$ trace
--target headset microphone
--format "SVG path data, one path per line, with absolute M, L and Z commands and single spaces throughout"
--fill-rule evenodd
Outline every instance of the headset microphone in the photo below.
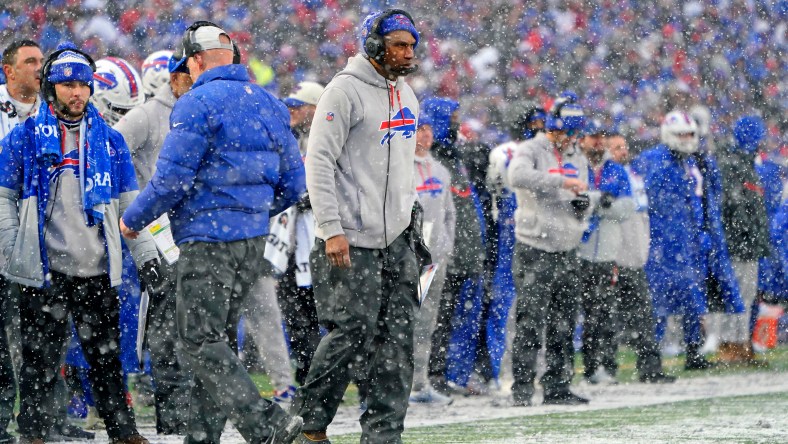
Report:
M 420 67 L 419 64 L 414 64 L 410 66 L 398 69 L 395 74 L 404 75 L 409 75 L 414 73 L 418 71 Z

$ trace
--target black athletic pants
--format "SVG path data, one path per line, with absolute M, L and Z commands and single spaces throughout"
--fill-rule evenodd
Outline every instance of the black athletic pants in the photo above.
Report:
M 45 438 L 62 408 L 62 400 L 57 394 L 55 389 L 64 349 L 63 345 L 70 332 L 68 319 L 70 314 L 76 327 L 87 361 L 91 367 L 89 374 L 98 413 L 104 421 L 110 438 L 124 438 L 137 433 L 133 410 L 126 404 L 126 389 L 124 384 L 120 359 L 119 324 L 119 302 L 117 289 L 112 287 L 107 275 L 88 278 L 74 277 L 52 272 L 52 285 L 47 288 L 21 287 L 20 308 L 22 351 L 22 369 L 19 380 L 20 400 L 20 413 L 17 419 L 20 434 L 24 436 Z

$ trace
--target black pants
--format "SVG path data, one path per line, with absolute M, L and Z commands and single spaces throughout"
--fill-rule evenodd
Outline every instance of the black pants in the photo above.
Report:
M 14 417 L 14 407 L 16 396 L 16 383 L 8 339 L 6 335 L 6 313 L 0 313 L 0 438 L 3 437 L 8 425 Z M 5 300 L 12 285 L 4 278 L 0 275 L 0 307 L 4 306 Z
M 320 321 L 330 332 L 320 340 L 305 385 L 299 388 L 291 410 L 304 418 L 304 431 L 325 430 L 334 417 L 348 385 L 352 380 L 361 381 L 366 389 L 367 410 L 361 415 L 362 443 L 400 444 L 413 376 L 413 335 L 414 311 L 418 309 L 417 292 L 418 264 L 407 231 L 383 249 L 350 248 L 352 268 L 346 269 L 330 266 L 325 253 L 325 242 L 318 241 L 311 255 L 315 295 Z
M 655 326 L 656 322 L 653 312 L 653 304 L 644 270 L 635 268 L 619 267 L 619 275 L 616 290 L 619 307 L 619 317 L 616 330 L 625 332 L 622 341 L 630 344 L 634 350 L 637 358 L 636 367 L 640 376 L 662 372 L 662 364 L 661 357 L 655 337 Z
M 517 242 L 515 246 L 513 265 L 513 275 L 517 292 L 516 331 L 513 347 L 513 368 L 514 382 L 511 392 L 517 401 L 529 401 L 534 393 L 534 384 L 537 368 L 537 354 L 544 341 L 546 344 L 546 359 L 547 369 L 541 380 L 546 395 L 567 393 L 573 374 L 574 349 L 572 339 L 580 290 L 576 275 L 577 261 L 574 251 L 552 253 L 538 250 Z
M 177 329 L 175 317 L 176 309 L 176 272 L 175 267 L 163 263 L 160 268 L 162 275 L 162 284 L 151 292 L 149 306 L 146 338 L 151 358 L 151 369 L 155 389 L 156 431 L 160 434 L 185 434 L 188 414 L 191 375 L 188 370 L 178 344 Z
M 435 380 L 438 385 L 445 381 L 447 366 L 447 356 L 452 329 L 452 320 L 455 312 L 458 299 L 464 283 L 470 277 L 465 274 L 457 274 L 447 273 L 439 305 L 435 327 L 432 334 L 431 341 L 432 342 L 429 363 L 429 375 L 430 379 Z
M 24 436 L 45 438 L 62 408 L 62 399 L 56 395 L 55 387 L 58 377 L 64 342 L 70 333 L 68 320 L 70 314 L 77 330 L 87 361 L 91 367 L 89 374 L 98 412 L 105 422 L 109 438 L 124 438 L 137 433 L 133 411 L 127 404 L 120 359 L 119 324 L 119 302 L 117 290 L 111 286 L 107 275 L 90 278 L 71 277 L 52 271 L 52 285 L 48 288 L 22 287 L 20 299 L 20 312 L 22 339 L 22 369 L 19 380 L 20 398 L 20 413 L 17 419 L 20 433 Z
M 301 385 L 305 383 L 311 362 L 320 340 L 318 316 L 312 287 L 299 287 L 296 282 L 295 272 L 296 268 L 295 257 L 291 256 L 288 268 L 278 285 L 278 300 L 289 338 L 291 358 L 296 364 L 295 380 Z
M 284 410 L 276 404 L 262 397 L 237 355 L 237 326 L 252 287 L 263 274 L 265 240 L 264 236 L 232 242 L 218 243 L 197 242 L 180 245 L 180 258 L 177 264 L 177 326 L 184 356 L 193 375 L 190 399 L 186 443 L 218 443 L 228 418 L 246 441 L 252 443 L 263 442 L 289 418 Z
M 614 322 L 618 308 L 616 295 L 612 288 L 615 284 L 614 279 L 615 266 L 613 262 L 592 262 L 579 259 L 580 266 L 578 278 L 580 284 L 581 302 L 584 317 L 582 341 L 582 355 L 584 367 L 584 376 L 589 379 L 601 365 L 611 374 L 615 374 L 617 369 L 616 355 L 610 352 L 615 349 L 616 332 Z

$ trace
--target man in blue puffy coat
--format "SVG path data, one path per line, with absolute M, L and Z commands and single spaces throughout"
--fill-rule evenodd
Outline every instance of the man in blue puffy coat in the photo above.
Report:
M 251 83 L 245 67 L 233 63 L 237 49 L 224 31 L 210 22 L 196 22 L 185 33 L 182 46 L 175 54 L 188 68 L 194 82 L 192 89 L 175 103 L 170 119 L 170 131 L 161 150 L 154 175 L 144 190 L 123 215 L 121 226 L 125 236 L 132 238 L 163 213 L 169 213 L 174 240 L 180 249 L 177 277 L 176 322 L 184 354 L 194 373 L 186 443 L 219 442 L 227 417 L 248 442 L 291 442 L 301 432 L 301 417 L 291 417 L 278 405 L 262 398 L 231 346 L 240 314 L 252 286 L 260 275 L 270 214 L 277 214 L 295 203 L 305 190 L 304 169 L 295 140 L 289 130 L 289 115 L 284 105 L 261 88 Z
M 633 168 L 644 177 L 648 198 L 651 238 L 649 258 L 645 268 L 658 318 L 664 319 L 668 315 L 682 315 L 686 348 L 685 368 L 689 370 L 707 369 L 713 365 L 699 351 L 701 344 L 701 317 L 707 312 L 707 296 L 711 290 L 718 292 L 727 312 L 744 312 L 730 262 L 722 230 L 719 201 L 719 173 L 712 158 L 698 153 L 698 130 L 696 122 L 687 114 L 681 111 L 674 111 L 666 114 L 661 127 L 661 138 L 663 143 L 645 152 L 633 162 Z

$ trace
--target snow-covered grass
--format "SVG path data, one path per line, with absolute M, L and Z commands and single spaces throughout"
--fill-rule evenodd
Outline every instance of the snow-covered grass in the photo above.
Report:
M 683 357 L 665 359 L 666 370 L 680 379 L 674 384 L 652 385 L 637 383 L 634 371 L 634 355 L 625 349 L 620 356 L 619 384 L 612 386 L 593 386 L 580 382 L 573 383 L 573 390 L 592 399 L 588 406 L 570 407 L 537 405 L 533 407 L 497 407 L 493 401 L 504 394 L 509 384 L 504 384 L 504 393 L 493 396 L 468 397 L 456 396 L 454 404 L 447 407 L 412 406 L 409 410 L 403 442 L 409 444 L 476 443 L 751 443 L 788 443 L 788 346 L 783 345 L 763 356 L 771 362 L 768 369 L 730 367 L 698 372 L 683 371 Z M 356 389 L 351 386 L 333 424 L 329 428 L 329 436 L 334 444 L 358 443 L 360 435 L 358 400 Z M 183 442 L 183 436 L 155 436 L 152 408 L 136 408 L 141 432 L 155 444 L 173 444 Z M 222 443 L 239 444 L 245 442 L 229 423 L 222 438 Z M 266 376 L 254 375 L 262 394 L 269 397 L 272 390 Z M 107 439 L 104 432 L 97 436 L 98 443 Z M 542 400 L 536 395 L 537 404 Z
M 402 441 L 409 444 L 470 443 L 673 443 L 729 442 L 734 443 L 771 443 L 788 442 L 788 392 L 761 395 L 728 397 L 679 402 L 645 407 L 627 407 L 618 409 L 547 414 L 539 416 L 520 417 L 407 429 Z M 331 436 L 332 443 L 345 444 L 358 442 L 358 435 Z

